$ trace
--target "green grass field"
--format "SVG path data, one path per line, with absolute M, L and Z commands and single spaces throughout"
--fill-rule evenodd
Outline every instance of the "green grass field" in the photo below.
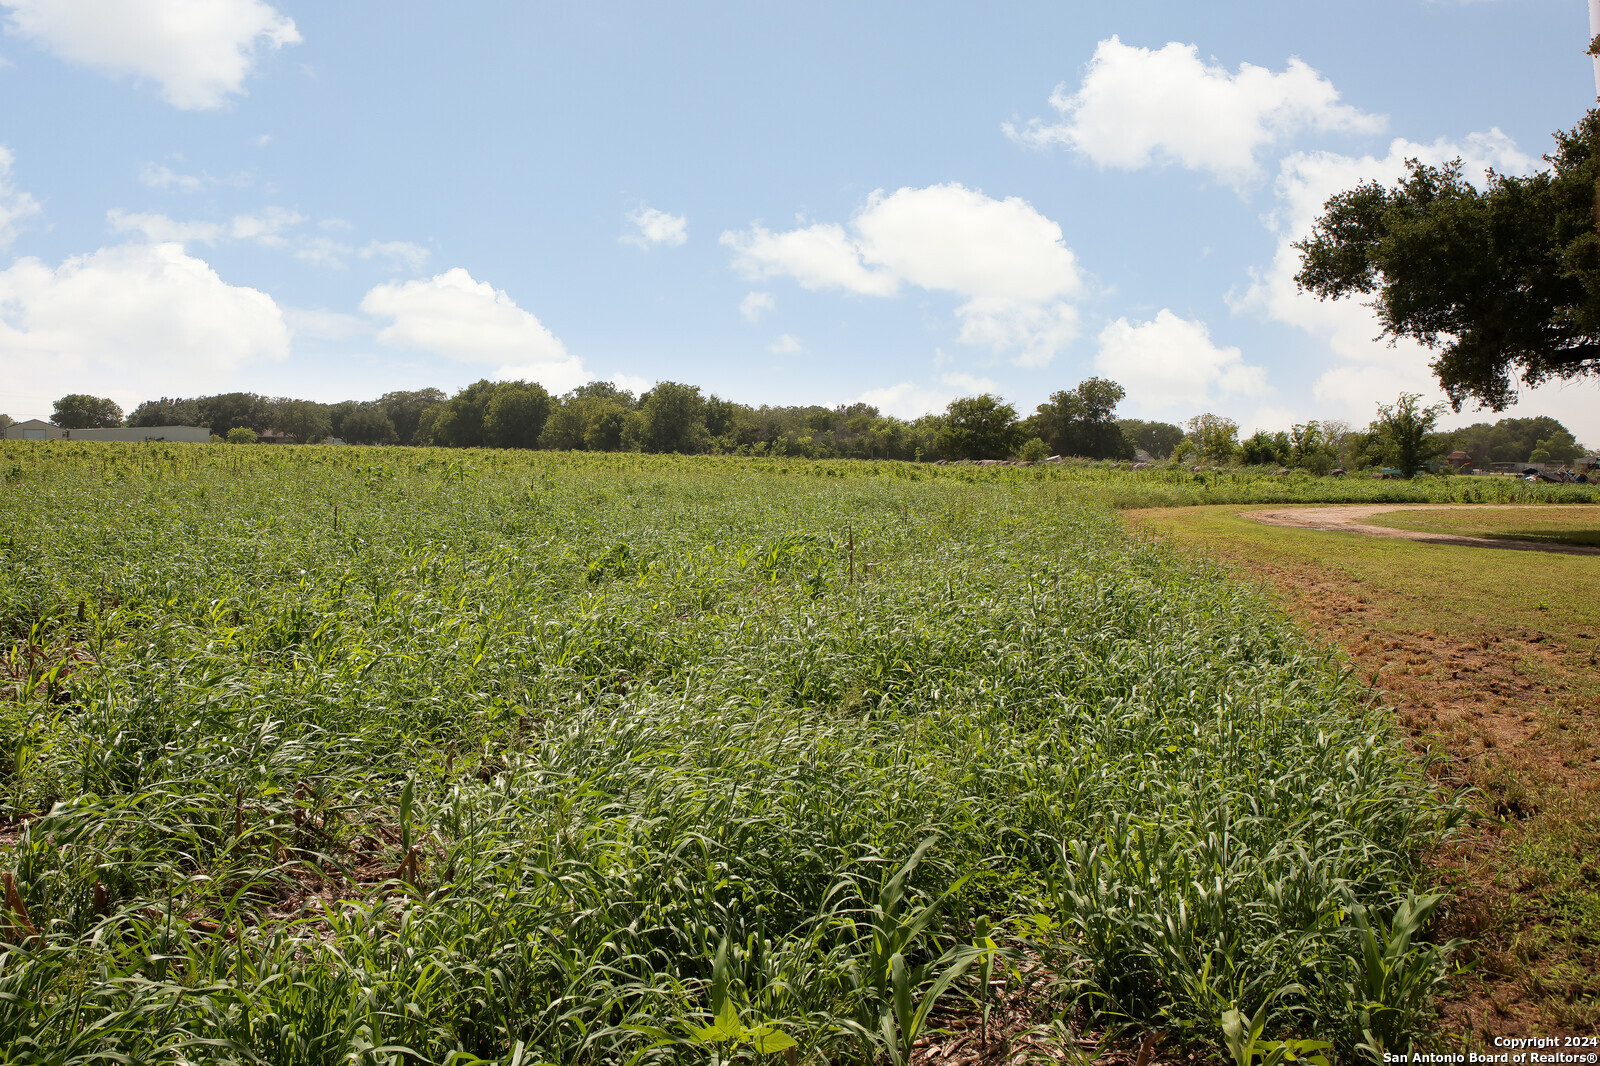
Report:
M 1033 1020 L 1065 1048 L 1087 1033 L 1165 1031 L 1170 1046 L 1217 1053 L 1229 1011 L 1262 1012 L 1262 1039 L 1321 1039 L 1366 1058 L 1424 1036 L 1446 952 L 1411 936 L 1427 919 L 1422 857 L 1456 822 L 1364 685 L 1260 594 L 1170 547 L 1126 534 L 1113 503 L 1316 495 L 1312 479 L 1068 470 L 462 451 L 9 444 L 0 448 L 0 600 L 0 869 L 15 876 L 0 949 L 0 1062 L 519 1063 L 769 1061 L 791 1041 L 796 1062 L 903 1062 L 936 1016 L 984 1009 L 988 975 L 1046 981 Z M 1320 482 L 1336 499 L 1494 491 L 1520 499 L 1593 501 L 1583 490 L 1443 478 L 1422 483 Z
M 1467 536 L 1593 546 L 1600 546 L 1600 513 L 1586 508 L 1559 508 L 1532 507 L 1509 509 L 1406 511 L 1383 514 L 1369 519 L 1370 523 L 1395 528 Z

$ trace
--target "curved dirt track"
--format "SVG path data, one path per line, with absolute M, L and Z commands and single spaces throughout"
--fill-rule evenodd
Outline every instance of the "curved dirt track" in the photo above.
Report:
M 1348 504 L 1302 506 L 1240 512 L 1242 517 L 1273 525 L 1350 533 L 1461 546 L 1578 555 L 1600 555 L 1599 547 L 1475 537 L 1401 529 L 1375 525 L 1362 521 L 1378 514 L 1406 510 L 1438 510 L 1507 509 L 1527 506 L 1512 504 L 1493 505 L 1477 504 Z

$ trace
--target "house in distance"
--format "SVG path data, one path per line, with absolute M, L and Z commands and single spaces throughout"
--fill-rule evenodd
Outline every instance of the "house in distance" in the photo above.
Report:
M 148 442 L 152 441 L 206 443 L 211 439 L 209 427 L 176 426 L 88 429 L 67 429 L 39 419 L 30 419 L 4 428 L 4 438 L 8 440 L 43 440 L 66 439 L 84 441 Z

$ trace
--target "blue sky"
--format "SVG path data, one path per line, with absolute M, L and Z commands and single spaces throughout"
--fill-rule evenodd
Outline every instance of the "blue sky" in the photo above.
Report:
M 1125 414 L 1179 420 L 1208 409 L 1266 429 L 1316 417 L 1363 423 L 1402 389 L 1434 394 L 1425 351 L 1379 343 L 1368 312 L 1295 294 L 1291 250 L 1327 194 L 1367 177 L 1391 178 L 1407 156 L 1524 170 L 1594 101 L 1586 9 L 1578 0 L 1303 3 L 723 4 L 307 4 L 284 0 L 0 0 L 0 411 L 35 417 L 68 390 L 111 395 L 127 408 L 147 397 L 237 389 L 333 400 L 490 377 L 530 377 L 559 392 L 589 378 L 687 381 L 749 404 L 870 401 L 903 416 L 938 408 L 959 393 L 995 390 L 1025 409 L 1095 373 L 1126 385 Z M 1552 414 L 1600 445 L 1600 387 L 1591 382 L 1529 391 L 1510 415 Z

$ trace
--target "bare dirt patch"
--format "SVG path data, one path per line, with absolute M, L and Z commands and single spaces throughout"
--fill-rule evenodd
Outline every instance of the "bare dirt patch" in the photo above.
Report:
M 1340 532 L 1461 546 L 1586 555 L 1600 555 L 1600 547 L 1470 536 L 1398 528 L 1373 524 L 1363 521 L 1379 514 L 1401 511 L 1416 511 L 1506 509 L 1523 505 L 1475 504 L 1457 505 L 1441 504 L 1398 505 L 1394 504 L 1360 505 L 1301 506 L 1240 512 L 1242 517 L 1272 525 Z

